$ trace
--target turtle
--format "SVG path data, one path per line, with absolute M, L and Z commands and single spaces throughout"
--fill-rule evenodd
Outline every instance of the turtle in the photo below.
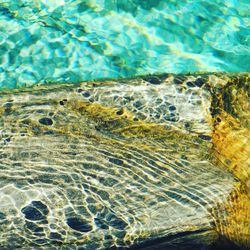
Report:
M 168 74 L 143 76 L 127 79 L 111 79 L 100 81 L 91 81 L 74 84 L 44 84 L 31 87 L 9 90 L 1 90 L 0 95 L 0 249 L 34 249 L 38 250 L 67 249 L 210 249 L 217 246 L 248 248 L 250 244 L 249 167 L 249 73 L 198 73 L 196 74 Z

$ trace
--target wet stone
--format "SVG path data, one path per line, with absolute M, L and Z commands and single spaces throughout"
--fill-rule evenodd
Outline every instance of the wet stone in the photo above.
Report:
M 29 153 L 27 152 L 21 152 L 20 154 L 21 158 L 28 158 L 29 157 Z
M 43 174 L 45 175 L 41 175 L 37 177 L 34 177 L 34 180 L 38 182 L 49 183 L 47 184 L 53 183 L 54 180 L 53 180 L 52 176 L 48 174 Z
M 29 179 L 26 181 L 30 184 L 34 184 L 35 183 L 33 179 Z
M 218 116 L 216 119 L 217 122 L 221 122 L 221 120 Z
M 104 220 L 103 222 L 103 220 L 99 218 L 95 218 L 94 221 L 97 227 L 101 228 L 102 229 L 109 229 L 109 227 L 105 222 Z
M 146 77 L 142 79 L 152 84 L 157 85 L 161 84 L 167 77 L 168 76 L 148 76 L 150 77 Z
M 90 205 L 92 204 L 88 205 L 88 208 L 90 212 L 94 214 L 97 213 L 98 210 L 95 205 Z
M 195 87 L 195 84 L 194 83 L 189 81 L 190 82 L 188 82 L 185 84 L 189 87 Z
M 173 122 L 177 122 L 179 120 L 178 117 L 174 116 L 176 115 L 172 113 L 169 115 L 164 115 L 163 118 L 167 121 Z
M 3 105 L 5 108 L 11 108 L 13 105 L 13 103 L 8 102 Z
M 10 142 L 11 138 L 9 137 L 5 139 L 6 142 Z
M 161 104 L 162 103 L 162 99 L 158 98 L 157 98 L 155 103 L 157 104 Z
M 117 229 L 122 230 L 127 227 L 127 223 L 120 218 L 115 215 L 116 214 L 110 213 L 106 216 L 107 223 L 111 226 Z
M 173 84 L 181 84 L 185 81 L 185 77 L 177 77 L 179 78 L 174 78 L 173 82 L 175 83 Z
M 123 110 L 121 110 L 123 109 L 119 110 L 115 113 L 118 115 L 122 115 L 123 114 Z
M 30 230 L 35 233 L 40 233 L 44 232 L 44 229 L 43 228 L 38 226 L 37 224 L 33 222 L 27 221 L 26 223 L 26 227 Z
M 109 209 L 106 207 L 101 210 L 103 211 L 101 211 L 96 214 L 96 218 L 98 223 L 102 223 L 101 222 L 114 228 L 120 230 L 124 230 L 128 225 L 127 223 L 117 216 Z
M 49 239 L 59 240 L 63 240 L 62 237 L 62 235 L 58 233 L 54 232 L 51 232 L 49 236 L 51 238 Z
M 199 139 L 200 138 L 203 140 L 211 141 L 209 140 L 213 139 L 210 137 L 212 136 L 202 135 L 203 134 L 199 135 Z
M 97 193 L 102 199 L 103 200 L 109 200 L 109 195 L 106 191 L 100 190 L 98 190 Z
M 45 117 L 40 119 L 39 118 L 39 123 L 41 123 L 41 124 L 49 126 L 53 124 L 53 122 L 51 118 Z
M 90 93 L 86 91 L 82 93 L 82 97 L 83 96 L 87 98 L 90 97 Z
M 100 177 L 99 180 L 102 184 L 106 186 L 111 187 L 118 183 L 117 180 L 114 179 L 109 177 L 103 178 L 105 177 Z
M 159 196 L 158 198 L 157 196 L 157 202 L 166 202 L 166 198 L 164 197 Z
M 45 215 L 47 215 L 49 212 L 48 208 L 47 207 L 47 206 L 40 201 L 32 201 L 32 203 L 31 204 L 38 209 Z
M 84 232 L 88 232 L 92 230 L 92 226 L 86 221 L 78 217 L 70 217 L 72 218 L 68 218 L 67 221 L 68 226 L 77 231 Z
M 46 112 L 42 109 L 39 109 L 35 111 L 40 114 L 42 114 Z
M 90 217 L 90 215 L 87 209 L 85 208 L 87 207 L 80 206 L 82 207 L 78 207 L 77 212 L 78 210 L 78 213 L 85 217 Z
M 93 250 L 100 249 L 100 242 L 99 241 L 95 241 L 95 242 L 88 243 L 87 248 L 84 248 L 86 247 L 79 249 L 81 248 L 77 248 L 80 250 Z
M 154 118 L 159 119 L 161 117 L 160 114 L 156 114 L 155 113 Z
M 99 171 L 103 170 L 102 169 L 99 165 L 90 163 L 82 163 L 82 167 L 85 169 L 91 169 Z
M 111 162 L 112 163 L 120 166 L 123 165 L 123 161 L 119 159 L 115 158 L 109 158 L 109 162 Z
M 127 101 L 124 103 L 128 103 L 134 100 L 134 97 L 132 96 L 126 96 L 123 98 Z
M 174 117 L 169 120 L 172 122 L 178 122 L 179 118 L 178 117 Z
M 43 220 L 46 222 L 48 222 L 44 219 L 46 219 L 46 215 L 50 212 L 49 211 L 46 205 L 39 201 L 32 201 L 31 204 L 23 208 L 22 208 L 21 212 L 24 214 L 26 219 L 34 221 Z
M 31 206 L 27 206 L 25 207 L 20 211 L 25 215 L 25 217 L 26 219 L 34 221 L 40 220 L 44 219 L 44 215 L 37 209 Z
M 114 233 L 115 236 L 119 239 L 123 239 L 125 237 L 126 233 L 126 231 L 122 230 L 116 230 Z
M 5 110 L 4 111 L 5 116 L 6 115 L 10 114 L 12 110 L 11 109 L 13 105 L 12 103 L 6 103 L 4 106 Z
M 33 241 L 39 245 L 42 245 L 46 243 L 47 240 L 45 239 L 37 239 Z
M 6 219 L 6 215 L 4 213 L 0 212 L 0 220 L 5 220 Z
M 141 120 L 145 120 L 147 118 L 145 114 L 141 113 L 138 113 L 137 116 L 137 118 Z
M 142 109 L 143 105 L 140 101 L 136 101 L 133 105 L 135 107 L 139 110 Z
M 85 192 L 89 192 L 88 191 L 90 188 L 89 184 L 87 183 L 82 183 L 82 187 L 83 187 Z
M 107 241 L 112 241 L 113 240 L 113 236 L 108 234 L 104 236 L 104 239 Z
M 171 111 L 175 111 L 176 109 L 176 107 L 172 105 L 170 106 L 169 107 L 170 112 Z
M 46 131 L 42 134 L 47 135 L 53 135 L 54 133 L 54 131 L 48 130 L 50 131 Z
M 205 80 L 201 78 L 197 78 L 194 83 L 197 87 L 202 87 L 205 82 Z
M 166 191 L 164 192 L 166 196 L 167 195 L 170 199 L 176 200 L 180 202 L 183 200 L 183 197 L 180 195 L 170 191 Z

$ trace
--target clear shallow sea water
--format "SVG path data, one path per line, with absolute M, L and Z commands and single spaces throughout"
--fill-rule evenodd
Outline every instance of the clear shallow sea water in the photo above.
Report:
M 36 0 L 32 1 L 24 0 L 0 0 L 0 88 L 14 88 L 46 82 L 77 82 L 87 80 L 108 78 L 129 77 L 139 75 L 170 72 L 175 73 L 223 71 L 230 72 L 250 71 L 250 20 L 248 15 L 250 11 L 250 6 L 248 0 L 216 0 L 182 1 L 172 0 L 166 1 L 146 0 Z

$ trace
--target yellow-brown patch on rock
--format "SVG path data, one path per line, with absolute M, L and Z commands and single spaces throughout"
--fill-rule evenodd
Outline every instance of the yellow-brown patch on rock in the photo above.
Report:
M 218 92 L 213 110 L 216 110 L 216 114 L 214 114 L 214 129 L 212 137 L 215 157 L 217 165 L 232 172 L 241 182 L 241 183 L 229 197 L 227 202 L 219 209 L 222 213 L 218 215 L 220 218 L 216 224 L 218 232 L 223 235 L 232 240 L 240 245 L 250 246 L 250 161 L 250 132 L 249 128 L 250 114 L 250 105 L 248 97 L 249 93 L 248 75 L 245 78 L 231 82 L 224 86 Z

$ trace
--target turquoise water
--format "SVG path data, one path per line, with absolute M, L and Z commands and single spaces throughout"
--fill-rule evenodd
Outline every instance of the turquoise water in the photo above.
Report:
M 202 71 L 223 71 L 232 72 L 249 71 L 250 53 L 249 2 L 245 0 L 184 1 L 122 0 L 37 0 L 32 1 L 24 0 L 0 0 L 0 88 L 13 88 L 47 82 L 76 82 L 94 79 L 129 77 L 138 75 L 168 72 L 179 73 Z

